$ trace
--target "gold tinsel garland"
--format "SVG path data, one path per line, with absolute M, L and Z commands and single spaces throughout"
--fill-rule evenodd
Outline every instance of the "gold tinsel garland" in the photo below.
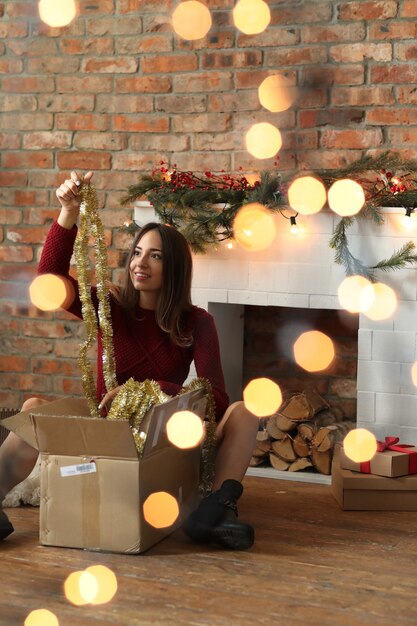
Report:
M 107 391 L 111 390 L 117 386 L 117 382 L 112 338 L 113 334 L 111 322 L 109 292 L 107 285 L 107 256 L 104 235 L 104 229 L 98 214 L 98 207 L 97 194 L 95 188 L 89 184 L 82 183 L 79 190 L 82 200 L 80 208 L 80 222 L 74 249 L 74 254 L 77 266 L 80 299 L 82 304 L 82 314 L 87 332 L 87 340 L 80 345 L 79 358 L 79 364 L 82 376 L 83 391 L 88 403 L 91 415 L 96 417 L 100 417 L 92 369 L 87 353 L 89 348 L 97 338 L 99 321 L 102 338 L 102 354 L 103 374 Z M 95 260 L 96 282 L 98 301 L 98 322 L 91 295 L 90 264 L 88 250 L 88 242 L 90 233 L 95 241 Z
M 79 293 L 82 306 L 82 314 L 87 332 L 87 340 L 80 345 L 79 358 L 83 389 L 92 416 L 100 417 L 95 389 L 93 372 L 87 353 L 90 346 L 97 340 L 99 323 L 102 337 L 102 351 L 103 373 L 107 392 L 117 387 L 109 295 L 107 284 L 107 257 L 103 226 L 98 213 L 97 193 L 94 187 L 89 184 L 81 184 L 80 193 L 82 200 L 80 208 L 80 221 L 74 251 L 78 271 Z M 142 382 L 138 382 L 131 378 L 121 387 L 113 401 L 107 419 L 128 419 L 130 424 L 139 459 L 143 451 L 146 436 L 140 429 L 143 419 L 152 406 L 166 401 L 171 398 L 162 391 L 158 383 L 148 379 Z M 216 435 L 215 406 L 211 384 L 206 378 L 196 378 L 183 388 L 180 393 L 203 389 L 207 398 L 205 426 L 205 436 L 202 448 L 202 465 L 200 489 L 204 494 L 211 490 L 214 474 L 214 460 L 216 444 Z M 90 266 L 88 244 L 90 233 L 95 241 L 95 261 L 98 304 L 98 321 L 91 295 Z

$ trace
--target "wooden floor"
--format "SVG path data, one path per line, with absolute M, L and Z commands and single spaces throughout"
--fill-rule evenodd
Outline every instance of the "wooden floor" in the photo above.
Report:
M 143 555 L 113 555 L 39 546 L 38 541 L 38 509 L 29 507 L 7 510 L 16 532 L 0 545 L 0 626 L 23 626 L 26 616 L 35 609 L 47 608 L 57 616 L 60 626 L 80 626 L 116 624 L 122 626 L 172 625 L 249 626 L 265 625 L 296 626 L 417 625 L 417 513 L 342 512 L 333 498 L 329 486 L 260 478 L 247 477 L 239 515 L 255 526 L 257 539 L 252 549 L 246 552 L 226 552 L 216 548 L 191 545 L 180 530 Z M 63 582 L 70 573 L 98 563 L 108 565 L 117 575 L 119 590 L 111 603 L 99 606 L 76 607 L 68 603 L 63 594 Z

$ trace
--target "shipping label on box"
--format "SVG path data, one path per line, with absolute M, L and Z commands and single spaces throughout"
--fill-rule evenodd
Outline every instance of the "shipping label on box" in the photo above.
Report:
M 145 443 L 142 454 L 139 458 L 128 420 L 112 420 L 91 417 L 85 400 L 69 399 L 54 401 L 7 419 L 7 427 L 41 452 L 40 540 L 41 544 L 103 551 L 137 553 L 145 551 L 178 528 L 197 503 L 200 477 L 201 447 L 183 450 L 172 445 L 166 437 L 166 423 L 171 415 L 179 410 L 190 410 L 204 419 L 206 400 L 202 389 L 182 394 L 162 404 L 152 407 L 142 422 L 141 429 Z M 177 500 L 180 513 L 174 524 L 164 528 L 155 528 L 144 519 L 143 504 L 150 494 L 161 491 L 167 492 Z
M 384 442 L 378 442 L 379 449 L 375 454 L 370 461 L 361 463 L 353 461 L 346 455 L 342 447 L 340 450 L 340 463 L 342 468 L 367 474 L 373 474 L 388 477 L 398 477 L 408 475 L 417 474 L 417 447 L 409 445 L 397 444 L 399 438 L 386 438 L 387 440 L 392 439 L 396 443 Z

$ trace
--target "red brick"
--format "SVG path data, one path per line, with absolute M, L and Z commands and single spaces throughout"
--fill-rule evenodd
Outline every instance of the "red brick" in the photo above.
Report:
M 378 39 L 379 40 L 384 39 L 388 40 L 399 39 L 414 39 L 417 35 L 417 25 L 415 22 L 401 21 L 389 21 L 383 22 L 368 23 L 368 40 Z
M 13 150 L 18 149 L 21 145 L 21 135 L 17 133 L 4 133 L 0 132 L 0 149 L 6 150 L 10 149 Z
M 56 128 L 70 130 L 81 130 L 104 131 L 109 129 L 110 122 L 110 118 L 108 115 L 89 113 L 58 113 L 56 116 Z
M 27 37 L 28 31 L 28 23 L 24 22 L 11 22 L 6 22 L 0 23 L 0 38 L 7 40 L 23 37 L 21 38 Z
M 302 30 L 302 39 L 303 43 L 314 43 L 323 42 L 323 43 L 348 41 L 352 42 L 364 40 L 366 35 L 365 25 L 362 23 L 353 23 L 351 24 L 339 24 L 324 26 L 311 26 L 305 25 Z
M 395 17 L 397 14 L 398 4 L 396 0 L 382 0 L 378 1 L 374 0 L 366 2 L 367 1 L 359 0 L 356 2 L 351 2 L 343 3 L 338 6 L 338 20 L 365 20 L 386 19 Z
M 233 76 L 232 72 L 224 72 L 210 71 L 208 72 L 198 72 L 198 74 L 180 74 L 173 77 L 174 85 L 174 93 L 205 92 L 217 91 L 221 92 L 228 91 L 233 89 Z
M 35 318 L 52 319 L 53 314 L 49 312 L 41 311 L 29 303 L 23 304 L 10 301 L 3 303 L 3 310 L 6 315 L 14 317 L 26 317 Z M 27 350 L 24 348 L 19 350 L 19 352 L 24 352 Z M 21 340 L 25 342 L 28 340 Z
M 18 170 L 14 171 L 0 171 L 0 187 L 22 187 L 27 185 L 27 173 Z M 1 223 L 6 223 L 2 220 L 0 220 Z
M 0 300 L 3 299 L 9 301 L 18 301 L 22 303 L 27 302 L 28 298 L 28 287 L 26 283 L 16 282 L 0 282 Z M 7 258 L 2 258 L 2 254 L 5 246 L 0 246 L 0 262 L 3 261 L 18 262 L 21 260 L 16 258 L 11 257 Z M 22 258 L 22 262 L 26 261 Z M 29 247 L 26 248 L 29 250 Z
M 365 117 L 365 110 L 358 108 L 344 109 L 346 108 L 336 109 L 331 109 L 327 108 L 302 110 L 298 113 L 298 124 L 300 128 L 309 128 L 317 126 L 334 126 L 345 127 L 354 124 L 358 124 L 363 122 Z
M 110 150 L 115 151 L 127 149 L 128 137 L 120 134 L 106 132 L 106 133 L 101 132 L 95 133 L 93 132 L 89 133 L 77 132 L 74 138 L 74 147 L 81 149 L 104 150 Z
M 74 93 L 78 94 L 101 93 L 108 93 L 113 91 L 113 81 L 112 77 L 94 76 L 84 78 L 80 77 L 57 77 L 57 91 L 60 93 Z
M 155 111 L 170 113 L 180 113 L 203 112 L 207 110 L 206 97 L 203 93 L 202 95 L 171 95 L 155 96 Z
M 172 133 L 162 135 L 152 134 L 152 135 L 140 133 L 132 136 L 130 139 L 130 146 L 133 151 L 141 150 L 150 151 L 156 151 L 161 153 L 168 152 L 174 152 L 189 151 L 191 146 L 190 136 L 182 134 L 176 135 Z
M 0 207 L 0 223 L 4 225 L 9 224 L 20 224 L 22 221 L 22 211 L 18 209 L 12 208 L 8 208 Z M 1 179 L 0 177 L 0 186 L 2 186 Z
M 318 148 L 318 130 L 312 130 L 302 131 L 296 130 L 298 131 L 286 132 L 282 133 L 283 144 L 286 150 L 309 150 Z
M 29 38 L 11 41 L 8 42 L 8 49 L 13 52 L 13 55 L 31 58 L 32 57 L 46 56 L 53 57 L 57 54 L 58 50 L 56 41 L 52 39 L 29 37 Z
M 18 389 L 22 391 L 29 391 L 35 395 L 39 392 L 50 391 L 52 387 L 52 378 L 47 376 L 41 376 L 29 374 L 2 374 L 2 382 L 5 388 Z
M 417 5 L 416 0 L 404 0 L 398 4 L 400 4 L 400 17 L 410 18 L 417 17 Z
M 114 115 L 113 120 L 113 130 L 117 131 L 140 132 L 169 132 L 169 117 L 162 116 L 136 115 L 129 116 L 125 115 Z
M 357 160 L 362 156 L 362 151 L 358 150 L 328 150 L 324 151 L 316 150 L 306 151 L 299 156 L 299 168 L 304 169 L 322 170 L 323 169 L 339 169 L 343 168 Z
M 20 245 L 2 245 L 0 248 L 0 262 L 11 263 L 17 262 L 22 263 L 33 260 L 33 251 L 30 246 Z
M 366 112 L 366 124 L 387 125 L 417 125 L 417 110 L 414 108 L 395 108 L 391 109 L 379 108 L 371 109 Z
M 222 93 L 209 95 L 207 109 L 213 112 L 219 112 L 230 111 L 230 112 L 243 110 L 252 111 L 262 109 L 259 100 L 258 91 L 250 91 L 246 90 L 235 93 Z
M 141 60 L 141 71 L 146 74 L 151 73 L 167 73 L 185 71 L 192 71 L 197 69 L 198 65 L 198 59 L 196 54 L 173 54 L 175 55 L 153 56 L 144 56 Z
M 17 1 L 12 3 L 8 2 L 6 6 L 6 15 L 9 17 L 30 17 L 39 19 L 38 16 L 38 9 L 32 1 L 25 2 L 21 2 Z
M 156 163 L 163 159 L 165 155 L 158 155 L 155 151 L 141 154 L 133 153 L 122 153 L 114 155 L 112 169 L 116 171 L 118 170 L 141 171 L 147 171 L 153 169 Z
M 71 337 L 75 334 L 71 330 L 70 326 L 59 322 L 31 320 L 22 320 L 22 333 L 24 336 L 54 338 L 60 338 Z
M 216 171 L 218 172 L 222 170 L 229 171 L 231 170 L 231 155 L 224 153 L 208 153 L 194 153 L 192 157 L 184 153 L 175 156 L 175 161 L 180 169 L 186 170 L 191 169 L 197 172 L 203 172 L 207 170 Z
M 17 408 L 21 407 L 24 401 L 19 392 L 15 391 L 11 391 L 5 390 L 7 391 L 0 391 L 0 404 L 2 407 Z
M 171 91 L 171 80 L 169 77 L 159 76 L 141 76 L 133 78 L 115 78 L 115 93 L 130 93 L 132 94 L 137 93 L 141 94 L 144 93 L 165 93 Z
M 193 147 L 195 151 L 211 151 L 215 152 L 221 144 L 222 150 L 228 150 L 233 151 L 242 147 L 242 136 L 240 132 L 229 132 L 227 133 L 199 133 L 194 136 Z
M 175 43 L 175 48 L 179 50 L 192 50 L 223 49 L 232 48 L 235 43 L 235 30 L 221 31 L 217 30 L 216 32 L 209 31 L 207 36 L 197 40 L 191 41 L 182 39 L 177 36 Z
M 15 355 L 12 356 L 2 355 L 0 362 L 0 371 L 5 372 L 24 372 L 29 370 L 30 366 L 30 360 L 28 357 L 24 357 Z
M 7 95 L 0 97 L 0 111 L 35 111 L 37 108 L 37 101 L 35 96 Z
M 61 378 L 53 378 L 53 387 L 54 393 L 60 393 L 66 396 L 79 396 L 83 395 L 82 382 L 80 378 L 70 378 L 65 377 Z
M 240 89 L 258 88 L 262 81 L 270 75 L 279 74 L 288 78 L 291 82 L 291 84 L 296 84 L 296 74 L 294 70 L 287 71 L 285 68 L 285 71 L 277 70 L 276 72 L 269 70 L 258 70 L 254 69 L 249 71 L 236 71 L 235 75 L 236 89 L 242 90 Z
M 81 70 L 84 72 L 113 74 L 122 73 L 136 73 L 138 69 L 138 61 L 131 57 L 122 57 L 120 58 L 110 57 L 108 58 L 86 59 L 81 62 Z
M 32 131 L 37 130 L 50 130 L 53 126 L 53 115 L 49 113 L 44 113 L 37 112 L 33 113 L 3 113 L 0 117 L 0 127 L 4 129 L 24 130 L 28 130 Z
M 63 74 L 72 74 L 79 71 L 80 61 L 76 58 L 67 58 L 58 56 L 56 57 L 48 57 L 29 59 L 27 63 L 27 69 L 28 73 Z
M 72 137 L 70 132 L 57 131 L 49 132 L 44 132 L 30 133 L 26 133 L 23 138 L 23 148 L 28 149 L 39 149 L 70 148 Z
M 387 83 L 417 83 L 417 66 L 413 63 L 408 65 L 388 65 L 374 66 L 370 68 L 370 80 L 372 84 Z
M 35 278 L 37 274 L 37 270 L 36 266 L 29 266 L 27 263 L 23 266 L 19 264 L 17 265 L 12 265 L 9 264 L 5 265 L 0 265 L 0 281 L 25 283 L 28 285 Z M 2 330 L 3 328 L 3 320 L 2 322 Z
M 48 196 L 48 190 L 40 190 L 16 189 L 15 192 L 14 204 L 20 206 L 35 206 L 42 207 L 47 204 Z
M 374 87 L 370 86 L 362 87 L 335 87 L 332 92 L 332 105 L 355 106 L 373 106 L 393 104 L 394 100 L 393 92 L 391 87 Z
M 382 144 L 383 142 L 383 137 L 381 129 L 377 129 L 343 130 L 338 130 L 326 129 L 322 131 L 320 143 L 322 147 L 329 149 L 358 149 L 373 148 Z
M 43 244 L 46 237 L 47 232 L 43 226 L 37 227 L 33 227 L 24 226 L 18 227 L 8 228 L 6 232 L 6 239 L 18 243 Z
M 77 359 L 65 359 L 39 358 L 32 358 L 32 371 L 36 374 L 48 374 L 52 375 L 55 374 L 67 376 L 80 376 L 80 370 Z
M 362 85 L 365 79 L 364 64 L 350 64 L 341 66 L 327 65 L 316 67 L 309 67 L 301 71 L 302 78 L 301 83 L 303 85 L 326 86 L 341 85 Z
M 116 96 L 102 95 L 98 95 L 96 109 L 97 112 L 117 113 L 141 113 L 153 111 L 153 96 L 147 95 L 134 95 L 122 95 Z
M 276 25 L 293 25 L 298 26 L 301 24 L 307 24 L 317 22 L 324 22 L 329 21 L 332 15 L 332 2 L 322 2 L 319 0 L 315 0 L 308 2 L 303 2 L 302 5 L 293 6 L 289 5 L 287 6 L 279 4 L 274 6 L 271 11 L 271 26 Z
M 285 66 L 302 65 L 316 63 L 326 63 L 328 54 L 326 48 L 322 46 L 316 46 L 314 47 L 278 48 L 274 50 L 266 50 L 264 64 L 267 66 Z
M 78 152 L 67 152 L 57 154 L 57 164 L 60 169 L 78 169 L 82 171 L 95 170 L 109 170 L 111 166 L 111 154 L 107 152 L 96 152 L 92 151 Z
M 72 95 L 70 99 L 68 96 L 52 94 L 51 95 L 39 97 L 39 109 L 44 110 L 61 113 L 68 111 L 74 112 L 77 111 L 93 111 L 95 102 L 94 101 L 94 96 L 90 94 L 86 95 Z
M 330 47 L 329 54 L 334 61 L 343 63 L 358 62 L 368 59 L 381 62 L 387 62 L 392 60 L 392 47 L 390 43 L 352 43 L 350 44 L 343 44 Z
M 9 335 L 7 336 L 15 335 L 19 334 L 20 328 L 20 321 L 16 319 L 2 319 L 2 333 Z M 5 266 L 4 269 L 8 269 Z
M 80 15 L 85 16 L 91 15 L 95 17 L 101 14 L 110 15 L 115 13 L 115 0 L 79 0 L 79 9 Z
M 394 56 L 396 60 L 403 61 L 409 61 L 417 59 L 417 43 L 395 43 L 394 46 Z
M 74 358 L 78 358 L 79 354 L 79 349 L 80 341 L 76 339 L 69 339 L 61 340 L 59 339 L 55 341 L 55 354 L 57 357 Z
M 192 115 L 191 114 L 174 117 L 172 121 L 174 132 L 210 132 L 225 131 L 230 129 L 232 120 L 232 114 L 222 115 L 214 113 L 204 113 Z
M 133 12 L 137 15 L 138 7 L 137 0 L 118 0 L 118 10 L 119 14 L 124 14 L 128 13 Z M 159 13 L 161 10 L 161 4 L 160 0 L 148 0 L 141 5 L 141 13 Z M 164 0 L 163 7 L 163 11 L 171 13 L 175 7 L 174 0 Z
M 109 37 L 89 38 L 82 38 L 84 39 L 79 38 L 60 38 L 60 49 L 66 60 L 69 60 L 67 55 L 113 54 L 114 50 L 114 43 L 113 38 Z
M 105 209 L 99 212 L 102 219 L 104 225 L 109 228 L 120 228 L 124 222 L 130 220 L 132 216 L 131 210 L 127 209 L 120 209 L 120 197 L 119 195 L 119 207 L 117 211 Z M 130 175 L 131 185 L 132 183 L 132 175 Z
M 246 35 L 239 32 L 237 40 L 237 47 L 254 47 L 285 46 L 297 45 L 300 41 L 300 29 L 268 28 L 267 30 L 257 35 Z
M 25 214 L 25 223 L 30 224 L 46 224 L 54 220 L 58 217 L 58 207 L 53 209 L 43 209 L 38 207 L 36 208 L 32 208 L 26 209 Z
M 262 63 L 262 52 L 259 50 L 249 50 L 251 51 L 239 52 L 214 52 L 203 54 L 201 61 L 202 68 L 219 68 L 230 67 L 235 68 L 253 66 L 260 66 Z
M 23 62 L 19 59 L 8 59 L 2 58 L 0 61 L 0 74 L 18 74 L 22 72 L 23 68 Z M 10 90 L 9 88 L 5 90 Z
M 46 152 L 37 151 L 36 153 L 19 151 L 20 152 L 8 152 L 3 155 L 2 162 L 4 168 L 51 168 L 53 165 L 53 156 L 50 152 Z
M 114 15 L 116 16 L 104 17 L 95 17 L 92 19 L 85 19 L 87 33 L 101 37 L 104 35 L 120 35 L 135 34 L 136 36 L 142 32 L 142 25 L 141 18 L 136 15 L 131 17 L 121 17 Z
M 390 145 L 396 146 L 400 146 L 415 145 L 417 138 L 417 127 L 412 127 L 410 128 L 387 128 L 387 140 Z
M 417 91 L 415 86 L 405 87 L 397 87 L 395 90 L 396 97 L 396 101 L 400 104 L 413 104 L 417 103 Z
M 278 113 L 271 113 L 265 110 L 254 113 L 246 112 L 236 112 L 233 117 L 233 131 L 240 131 L 244 136 L 251 125 L 260 122 L 268 122 L 276 126 L 281 129 L 286 128 L 293 128 L 295 125 L 295 113 L 293 110 L 289 110 Z
M 48 77 L 40 76 L 22 77 L 10 76 L 8 77 L 4 77 L 2 83 L 2 88 L 4 92 L 19 93 L 32 93 L 53 92 L 55 88 L 53 79 Z
M 130 37 L 117 38 L 115 42 L 116 46 L 116 55 L 135 54 L 142 54 L 152 52 L 171 52 L 173 48 L 172 34 L 161 34 L 143 35 L 139 38 L 136 34 Z

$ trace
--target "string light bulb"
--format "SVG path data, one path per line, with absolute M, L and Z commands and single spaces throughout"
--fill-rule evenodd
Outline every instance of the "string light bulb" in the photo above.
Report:
M 417 221 L 414 207 L 406 207 L 405 213 L 400 219 L 401 225 L 404 230 L 408 231 L 415 230 L 417 225 Z
M 290 219 L 290 233 L 295 236 L 299 234 L 300 230 L 299 226 L 297 224 L 296 220 L 296 216 L 291 216 Z

